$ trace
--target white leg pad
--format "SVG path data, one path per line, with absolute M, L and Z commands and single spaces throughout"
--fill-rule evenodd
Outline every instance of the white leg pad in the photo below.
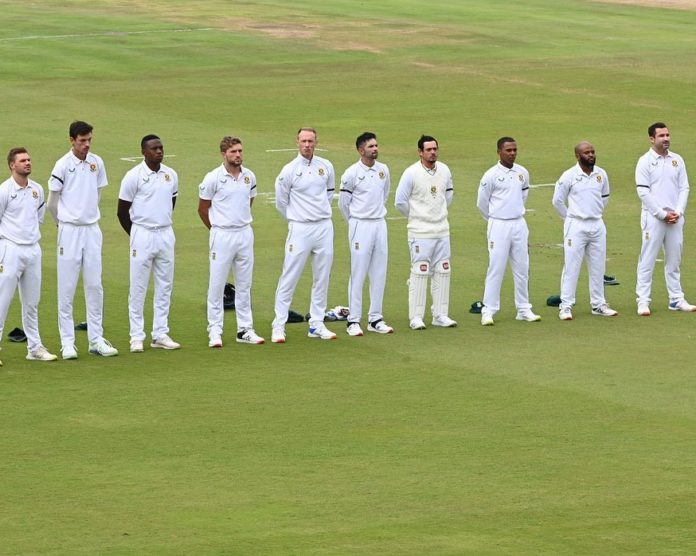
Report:
M 428 278 L 430 274 L 430 265 L 424 261 L 418 261 L 413 264 L 408 282 L 409 290 L 409 319 L 412 320 L 415 318 L 423 319 L 425 311 L 426 295 Z
M 448 316 L 449 297 L 451 270 L 449 260 L 443 260 L 436 264 L 434 270 L 431 283 L 432 308 L 432 314 L 434 318 L 441 316 Z

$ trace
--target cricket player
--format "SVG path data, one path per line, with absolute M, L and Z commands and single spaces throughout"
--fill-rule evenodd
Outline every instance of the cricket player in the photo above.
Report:
M 541 320 L 540 316 L 532 312 L 532 306 L 529 301 L 528 289 L 529 269 L 528 227 L 524 217 L 525 205 L 529 191 L 529 173 L 525 168 L 516 163 L 518 149 L 516 141 L 511 137 L 501 137 L 497 142 L 498 163 L 487 171 L 481 180 L 478 192 L 477 206 L 483 218 L 488 222 L 487 233 L 489 264 L 486 277 L 481 318 L 481 325 L 490 326 L 494 324 L 493 316 L 500 310 L 500 292 L 506 266 L 509 260 L 514 282 L 515 303 L 517 311 L 516 320 L 532 322 Z
M 283 167 L 275 182 L 276 208 L 288 222 L 288 234 L 285 245 L 285 258 L 275 297 L 275 318 L 272 324 L 272 343 L 286 343 L 285 327 L 293 294 L 307 260 L 311 255 L 313 278 L 308 337 L 326 340 L 336 339 L 336 334 L 323 325 L 327 302 L 329 279 L 333 258 L 333 229 L 331 204 L 335 188 L 334 168 L 331 162 L 314 154 L 317 143 L 317 134 L 313 128 L 304 127 L 299 130 L 297 136 L 298 156 Z
M 682 157 L 670 151 L 671 139 L 669 129 L 665 123 L 656 122 L 647 129 L 652 148 L 638 160 L 635 173 L 637 192 L 642 204 L 641 220 L 642 246 L 637 268 L 637 313 L 641 316 L 650 316 L 650 309 L 652 278 L 656 259 L 661 248 L 664 250 L 664 272 L 669 300 L 668 308 L 674 311 L 695 312 L 696 308 L 685 299 L 680 280 L 680 268 L 683 246 L 684 215 L 689 195 L 689 186 L 686 168 Z
M 163 164 L 164 152 L 163 143 L 158 136 L 150 134 L 141 139 L 141 150 L 144 160 L 126 173 L 121 183 L 117 213 L 120 224 L 130 237 L 130 283 L 128 304 L 130 329 L 130 353 L 143 352 L 143 343 L 146 337 L 144 329 L 144 305 L 151 273 L 154 277 L 153 322 L 150 348 L 170 350 L 178 349 L 182 346 L 170 338 L 168 322 L 174 273 L 175 237 L 172 227 L 172 216 L 178 193 L 178 175 L 173 169 Z
M 553 206 L 564 221 L 564 264 L 561 281 L 561 301 L 559 315 L 560 320 L 568 321 L 573 319 L 572 308 L 574 304 L 578 279 L 583 259 L 587 259 L 591 313 L 598 316 L 611 317 L 619 314 L 607 304 L 604 293 L 604 278 L 606 259 L 606 229 L 603 219 L 603 213 L 609 201 L 610 189 L 609 180 L 606 172 L 596 165 L 595 149 L 591 143 L 584 141 L 575 146 L 576 165 L 564 172 L 556 184 L 552 201 Z
M 410 328 L 416 330 L 425 329 L 424 319 L 428 278 L 431 278 L 432 316 L 432 325 L 440 327 L 454 327 L 458 324 L 448 316 L 450 280 L 450 243 L 448 209 L 453 197 L 453 184 L 450 169 L 443 163 L 438 161 L 439 145 L 435 137 L 422 135 L 417 144 L 420 160 L 407 168 L 402 174 L 395 196 L 395 206 L 408 219 L 408 240 L 412 267 L 409 280 L 409 310 Z
M 252 219 L 251 208 L 257 192 L 257 186 L 255 174 L 243 165 L 243 148 L 241 139 L 226 135 L 220 142 L 222 164 L 206 175 L 199 187 L 199 202 L 198 213 L 205 226 L 210 230 L 209 245 L 209 259 L 210 271 L 207 304 L 209 347 L 221 349 L 224 319 L 224 309 L 223 302 L 225 285 L 230 271 L 234 271 L 235 295 L 235 310 L 237 321 L 236 341 L 240 343 L 263 344 L 265 340 L 254 332 L 251 305 L 251 290 L 254 261 L 254 235 L 251 226 Z
M 42 251 L 38 242 L 41 237 L 39 227 L 43 221 L 45 213 L 44 193 L 41 186 L 29 178 L 32 169 L 30 155 L 24 147 L 10 149 L 7 158 L 8 165 L 12 176 L 0 185 L 0 342 L 2 338 L 8 310 L 18 285 L 22 310 L 22 325 L 27 338 L 27 360 L 52 361 L 57 359 L 56 355 L 48 352 L 41 342 L 38 324 L 38 305 L 40 300 Z
M 89 352 L 101 356 L 116 356 L 119 351 L 103 338 L 102 240 L 102 233 L 99 226 L 100 213 L 99 206 L 102 189 L 108 185 L 103 159 L 91 152 L 93 126 L 83 121 L 74 121 L 69 128 L 71 150 L 56 162 L 48 182 L 49 192 L 47 208 L 58 225 L 57 263 L 58 317 L 62 347 L 61 351 L 63 360 L 77 359 L 73 315 L 73 301 L 80 273 L 82 277 L 87 313 Z
M 356 146 L 361 159 L 348 168 L 342 176 L 338 203 L 340 211 L 348 224 L 348 235 L 351 258 L 351 270 L 348 288 L 349 304 L 349 314 L 347 318 L 347 333 L 351 336 L 362 336 L 363 332 L 360 323 L 362 312 L 362 296 L 365 279 L 369 276 L 370 288 L 370 306 L 368 314 L 368 331 L 383 334 L 393 333 L 393 328 L 383 320 L 382 309 L 386 279 L 388 252 L 388 238 L 386 220 L 386 204 L 390 189 L 390 175 L 386 165 L 377 161 L 379 149 L 376 135 L 370 132 L 366 132 L 357 137 Z

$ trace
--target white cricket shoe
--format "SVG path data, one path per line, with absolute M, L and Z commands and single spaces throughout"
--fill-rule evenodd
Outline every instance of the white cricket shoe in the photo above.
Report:
M 138 339 L 134 339 L 130 341 L 130 352 L 133 353 L 141 353 L 145 350 L 144 349 L 143 341 Z
M 444 327 L 448 328 L 457 326 L 457 322 L 450 318 L 446 315 L 439 315 L 436 317 L 434 317 L 431 324 L 438 327 Z
M 102 338 L 96 342 L 90 343 L 89 348 L 89 353 L 106 357 L 118 355 L 118 350 L 114 347 L 106 340 Z M 63 357 L 65 360 L 65 351 Z
M 604 304 L 597 307 L 592 308 L 592 315 L 595 315 L 607 317 L 612 317 L 618 315 L 618 312 L 606 304 Z
M 153 339 L 150 345 L 153 348 L 169 350 L 175 350 L 180 348 L 181 346 L 180 344 L 174 341 L 166 334 L 165 334 L 156 339 Z
M 212 334 L 209 336 L 209 340 L 208 347 L 213 348 L 222 348 L 223 346 L 222 339 L 220 334 Z
M 44 346 L 40 346 L 35 349 L 31 351 L 28 351 L 26 358 L 27 360 L 44 361 L 54 361 L 58 359 L 57 355 L 50 353 Z
M 372 332 L 382 334 L 390 334 L 394 332 L 394 329 L 381 319 L 370 323 L 368 323 L 367 331 Z
M 67 346 L 62 347 L 61 351 L 63 360 L 70 360 L 77 359 L 78 355 L 75 345 Z
M 696 306 L 690 304 L 684 299 L 676 302 L 669 303 L 669 309 L 674 311 L 691 312 L 696 312 Z
M 524 309 L 519 311 L 518 311 L 516 316 L 516 320 L 520 321 L 535 322 L 541 321 L 541 316 L 537 314 L 533 313 L 532 309 Z
M 411 320 L 410 324 L 410 328 L 413 330 L 422 330 L 426 328 L 426 326 L 422 318 L 416 317 Z
M 362 336 L 364 335 L 359 323 L 357 322 L 352 322 L 348 323 L 346 331 L 348 335 L 356 337 L 358 336 Z
M 308 331 L 308 338 L 318 338 L 324 340 L 332 340 L 337 338 L 336 334 L 328 329 L 323 323 L 322 323 L 315 327 L 310 327 Z
M 257 344 L 265 344 L 265 339 L 259 336 L 255 333 L 254 329 L 250 328 L 238 332 L 236 340 L 238 343 Z
M 559 319 L 564 321 L 568 321 L 573 320 L 573 317 L 571 309 L 572 308 L 566 307 L 565 308 L 561 308 L 559 312 Z
M 271 339 L 272 343 L 285 343 L 286 341 L 285 329 L 281 327 L 273 328 L 272 335 Z
M 481 325 L 484 326 L 493 326 L 494 324 L 494 320 L 492 316 L 490 314 L 482 312 L 481 317 Z
M 649 316 L 651 315 L 651 311 L 648 303 L 642 302 L 638 304 L 637 313 L 640 316 Z

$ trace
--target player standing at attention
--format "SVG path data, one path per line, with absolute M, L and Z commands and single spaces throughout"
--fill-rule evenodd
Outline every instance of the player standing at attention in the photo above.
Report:
M 27 339 L 27 360 L 52 361 L 57 359 L 56 355 L 48 352 L 41 342 L 38 324 L 38 305 L 40 300 L 42 251 L 38 242 L 41 237 L 39 227 L 43 220 L 45 213 L 44 193 L 41 186 L 29 178 L 31 171 L 31 159 L 27 150 L 21 147 L 11 149 L 6 159 L 12 176 L 0 185 L 0 291 L 0 339 L 1 341 L 9 307 L 14 296 L 15 290 L 19 286 L 22 309 L 22 323 Z
M 493 318 L 500 308 L 500 292 L 506 266 L 509 259 L 514 282 L 515 302 L 517 312 L 516 320 L 533 322 L 542 320 L 540 316 L 533 313 L 528 294 L 529 266 L 528 227 L 524 217 L 525 205 L 529 191 L 529 173 L 525 168 L 515 163 L 517 155 L 517 142 L 511 137 L 502 137 L 497 142 L 497 151 L 500 161 L 485 173 L 480 183 L 477 201 L 477 206 L 483 218 L 488 222 L 487 233 L 489 264 L 486 277 L 481 318 L 481 325 L 488 326 L 495 324 Z
M 450 280 L 450 241 L 448 217 L 448 208 L 453 198 L 453 184 L 450 169 L 443 163 L 438 161 L 439 144 L 434 137 L 422 135 L 417 143 L 420 160 L 406 169 L 402 175 L 395 196 L 395 206 L 408 219 L 408 240 L 412 267 L 409 280 L 409 310 L 410 328 L 416 330 L 425 329 L 424 318 L 428 277 L 431 277 L 432 315 L 432 325 L 440 327 L 454 327 L 458 324 L 448 316 Z
M 561 300 L 559 316 L 560 320 L 573 320 L 572 309 L 574 304 L 578 278 L 583 259 L 587 257 L 591 309 L 592 315 L 611 317 L 619 314 L 607 304 L 604 293 L 604 276 L 606 260 L 606 229 L 603 219 L 603 212 L 609 201 L 610 189 L 607 173 L 601 168 L 595 165 L 596 159 L 595 150 L 591 143 L 584 141 L 575 146 L 575 153 L 577 164 L 562 174 L 555 187 L 552 203 L 558 213 L 564 220 L 564 251 L 565 259 L 561 281 Z
M 89 347 L 89 353 L 104 356 L 116 356 L 119 351 L 103 338 L 102 239 L 102 233 L 98 224 L 100 217 L 99 203 L 102 189 L 108 184 L 103 160 L 90 151 L 93 127 L 84 121 L 74 121 L 69 127 L 69 136 L 72 147 L 70 151 L 56 162 L 48 182 L 49 192 L 47 208 L 58 225 L 57 266 L 58 316 L 63 360 L 77 359 L 73 315 L 73 300 L 81 271 L 86 305 Z
M 334 168 L 331 162 L 314 154 L 317 143 L 316 131 L 312 128 L 301 128 L 297 135 L 298 156 L 283 167 L 275 182 L 276 208 L 288 222 L 288 234 L 285 245 L 285 258 L 275 297 L 275 318 L 272 324 L 272 343 L 282 343 L 286 342 L 285 327 L 293 295 L 308 257 L 312 255 L 312 266 L 313 278 L 308 337 L 326 340 L 335 339 L 337 335 L 323 325 L 327 303 L 329 279 L 333 258 L 333 229 L 331 203 L 335 188 Z
M 656 259 L 661 248 L 664 250 L 664 271 L 669 300 L 669 309 L 674 311 L 695 312 L 696 307 L 686 301 L 680 282 L 680 267 L 683 245 L 684 214 L 689 196 L 689 186 L 686 168 L 682 157 L 669 150 L 671 137 L 666 124 L 657 121 L 647 129 L 652 148 L 638 160 L 635 173 L 637 192 L 642 204 L 641 220 L 642 246 L 637 268 L 637 313 L 641 316 L 649 316 L 652 279 Z
M 222 348 L 224 316 L 223 298 L 225 285 L 230 271 L 234 271 L 235 295 L 235 309 L 237 321 L 237 343 L 263 344 L 264 340 L 254 332 L 251 305 L 251 290 L 254 259 L 254 234 L 250 225 L 252 221 L 251 208 L 257 192 L 256 178 L 253 172 L 242 165 L 243 148 L 241 138 L 226 136 L 220 142 L 222 164 L 207 174 L 199 187 L 199 202 L 198 213 L 205 226 L 210 230 L 209 247 L 209 260 L 210 272 L 207 305 L 209 348 Z
M 164 148 L 159 136 L 150 134 L 141 139 L 141 150 L 144 160 L 126 173 L 121 183 L 117 213 L 120 224 L 130 237 L 130 283 L 129 296 L 130 352 L 135 353 L 143 352 L 144 330 L 144 305 L 151 273 L 154 278 L 152 348 L 171 350 L 181 348 L 180 344 L 170 339 L 168 322 L 174 274 L 175 236 L 172 227 L 172 216 L 178 193 L 178 177 L 175 171 L 162 163 L 164 156 Z
M 348 168 L 342 176 L 339 200 L 339 209 L 348 223 L 348 234 L 351 257 L 351 271 L 348 289 L 350 313 L 347 318 L 347 333 L 352 336 L 362 336 L 363 332 L 360 326 L 360 321 L 362 314 L 362 297 L 364 281 L 369 275 L 370 287 L 370 306 L 368 314 L 368 331 L 383 334 L 393 333 L 393 328 L 387 325 L 383 319 L 382 308 L 386 279 L 388 252 L 388 238 L 386 220 L 386 204 L 390 188 L 390 175 L 386 165 L 378 161 L 378 143 L 375 133 L 365 132 L 356 139 L 356 147 L 360 155 L 360 160 Z

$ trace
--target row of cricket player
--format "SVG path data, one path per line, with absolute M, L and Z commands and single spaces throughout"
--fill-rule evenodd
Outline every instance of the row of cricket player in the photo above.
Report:
M 41 343 L 38 326 L 38 307 L 41 283 L 40 225 L 47 207 L 58 226 L 57 251 L 58 314 L 62 359 L 77 359 L 72 303 L 81 273 L 86 303 L 89 353 L 110 357 L 119 353 L 103 336 L 102 234 L 98 225 L 100 194 L 107 181 L 103 160 L 91 151 L 93 126 L 77 120 L 68 129 L 72 149 L 55 164 L 48 183 L 49 195 L 45 203 L 42 187 L 29 178 L 32 163 L 27 149 L 15 148 L 7 155 L 11 176 L 0 187 L 0 338 L 15 289 L 19 286 L 24 330 L 28 341 L 28 360 L 57 360 Z M 151 274 L 154 282 L 154 312 L 150 347 L 169 350 L 181 347 L 169 335 L 168 319 L 173 281 L 175 240 L 171 219 L 178 192 L 178 173 L 163 163 L 164 149 L 161 138 L 149 134 L 141 139 L 142 162 L 127 172 L 121 183 L 117 213 L 120 224 L 130 237 L 130 286 L 129 293 L 130 353 L 142 352 L 146 338 L 143 309 Z M 276 293 L 271 342 L 286 343 L 285 328 L 293 294 L 309 257 L 313 275 L 308 337 L 328 340 L 337 338 L 324 324 L 334 241 L 331 202 L 335 192 L 334 168 L 329 161 L 315 154 L 317 135 L 313 128 L 301 128 L 297 135 L 298 156 L 283 167 L 275 182 L 276 208 L 288 223 L 284 262 Z M 227 135 L 220 143 L 222 164 L 207 174 L 200 185 L 198 214 L 209 231 L 210 269 L 207 308 L 209 347 L 223 347 L 223 293 L 229 274 L 233 272 L 236 290 L 237 343 L 264 344 L 253 325 L 250 296 L 254 256 L 251 206 L 256 195 L 256 177 L 243 163 L 242 140 Z M 395 207 L 406 217 L 411 264 L 408 291 L 410 329 L 424 330 L 427 288 L 430 281 L 432 326 L 447 328 L 458 325 L 448 314 L 451 267 L 448 210 L 453 197 L 453 180 L 448 166 L 438 160 L 438 141 L 432 136 L 421 136 L 417 144 L 419 160 L 404 170 L 395 193 Z M 378 161 L 378 143 L 375 133 L 365 132 L 355 140 L 360 159 L 343 172 L 337 205 L 347 222 L 351 255 L 347 335 L 363 336 L 363 284 L 369 278 L 369 302 L 366 331 L 379 334 L 393 333 L 382 313 L 388 254 L 386 217 L 391 175 L 386 165 Z M 638 161 L 636 169 L 637 192 L 641 200 L 642 246 L 637 269 L 637 314 L 649 316 L 652 275 L 659 250 L 664 248 L 664 267 L 670 310 L 694 312 L 696 307 L 686 301 L 680 283 L 683 224 L 689 189 L 684 160 L 670 150 L 670 134 L 666 124 L 658 122 L 647 129 L 651 147 Z M 501 137 L 497 143 L 498 162 L 484 174 L 479 186 L 477 206 L 487 225 L 489 259 L 480 324 L 490 327 L 500 306 L 500 287 L 508 261 L 512 270 L 517 321 L 539 322 L 528 297 L 528 228 L 524 218 L 529 182 L 528 170 L 516 163 L 517 145 L 513 137 Z M 576 164 L 561 175 L 554 189 L 553 205 L 564 220 L 564 266 L 562 271 L 559 319 L 571 321 L 578 278 L 583 259 L 587 259 L 592 315 L 615 317 L 604 296 L 606 236 L 603 214 L 611 191 L 606 171 L 596 165 L 595 149 L 586 140 L 575 146 Z

